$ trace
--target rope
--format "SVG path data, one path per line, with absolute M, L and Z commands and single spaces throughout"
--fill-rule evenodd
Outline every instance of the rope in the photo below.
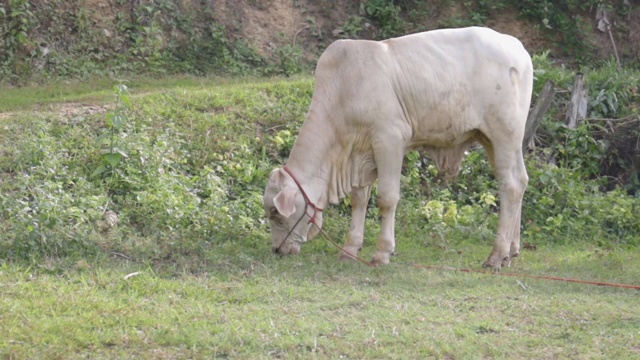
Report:
M 449 267 L 439 266 L 418 265 L 414 265 L 414 267 L 423 269 L 438 270 L 460 271 L 461 272 L 486 274 L 516 277 L 548 280 L 586 284 L 608 287 L 625 288 L 640 290 L 640 285 L 634 285 L 613 283 L 593 281 L 559 277 L 539 275 L 535 275 L 511 273 L 496 272 L 483 270 L 467 269 L 461 269 Z
M 318 212 L 323 212 L 323 209 L 315 205 L 310 199 L 301 185 L 286 164 L 283 165 L 283 169 L 293 180 L 298 187 L 303 196 L 305 200 L 305 210 L 304 212 L 279 245 L 276 249 L 278 252 L 282 246 L 286 241 L 305 215 L 309 216 L 307 210 L 309 206 L 314 210 L 313 214 L 310 218 L 309 223 L 312 223 L 317 226 L 315 218 Z
M 324 230 L 322 229 L 313 221 L 312 223 L 317 227 L 319 231 L 324 237 L 328 242 L 340 250 L 344 254 L 352 258 L 353 259 L 372 267 L 377 267 L 377 264 L 364 260 L 356 255 L 353 254 L 347 251 L 342 247 L 332 240 Z
M 413 267 L 423 269 L 457 271 L 468 273 L 474 273 L 496 275 L 514 277 L 548 280 L 556 281 L 569 282 L 607 287 L 625 288 L 639 290 L 640 292 L 640 285 L 634 285 L 613 283 L 593 281 L 569 278 L 556 277 L 552 276 L 509 273 L 489 271 L 484 270 L 468 269 L 463 268 L 461 269 L 451 267 L 439 266 L 419 265 L 417 264 Z M 324 230 L 323 230 L 313 221 L 312 223 L 316 226 L 327 241 L 348 256 L 369 266 L 376 267 L 376 264 L 369 262 L 349 252 L 332 240 Z
M 310 206 L 314 209 L 314 213 L 312 219 L 315 219 L 316 213 L 319 212 L 323 212 L 323 209 L 318 207 L 314 202 L 312 202 L 308 195 L 306 193 L 304 189 L 299 182 L 287 165 L 286 164 L 281 168 L 286 172 L 287 172 L 294 181 L 296 185 L 297 185 L 303 196 L 308 206 Z
M 541 275 L 536 275 L 498 272 L 463 268 L 461 269 L 451 267 L 439 266 L 419 265 L 417 264 L 413 266 L 417 268 L 433 270 L 437 270 L 458 271 L 468 273 L 474 273 L 496 275 L 514 277 L 537 279 L 557 281 L 594 285 L 606 287 L 610 287 L 634 289 L 640 291 L 640 285 L 635 285 L 612 283 L 575 279 Z M 369 262 L 347 251 L 331 239 L 326 232 L 319 227 L 314 221 L 310 221 L 316 226 L 327 241 L 348 256 L 369 266 L 374 267 L 378 265 L 371 262 Z
M 457 271 L 469 273 L 475 273 L 496 275 L 525 278 L 537 279 L 587 284 L 607 287 L 626 288 L 640 290 L 640 285 L 635 285 L 601 282 L 567 278 L 540 275 L 536 275 L 496 272 L 492 271 L 468 269 L 461 269 L 441 266 L 413 265 L 417 268 L 436 270 L 444 270 Z M 329 236 L 316 222 L 315 217 L 318 211 L 322 213 L 323 209 L 316 206 L 309 198 L 301 185 L 286 164 L 282 167 L 292 178 L 300 190 L 305 200 L 305 211 L 300 218 L 289 232 L 278 248 L 279 249 L 304 216 L 307 215 L 307 207 L 311 206 L 314 211 L 313 215 L 308 222 L 316 226 L 325 239 L 343 253 L 353 259 L 375 268 L 378 265 L 364 260 L 356 255 L 349 252 L 332 240 Z

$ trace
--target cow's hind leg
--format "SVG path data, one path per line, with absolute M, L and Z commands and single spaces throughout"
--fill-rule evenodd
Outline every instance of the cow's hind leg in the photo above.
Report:
M 520 242 L 521 210 L 523 197 L 528 181 L 528 177 L 524 162 L 520 143 L 514 142 L 510 144 L 484 144 L 491 163 L 494 169 L 495 175 L 499 183 L 500 213 L 499 224 L 494 247 L 484 266 L 498 270 L 502 267 L 509 267 L 513 258 L 519 256 Z
M 352 189 L 351 197 L 352 217 L 349 238 L 344 247 L 344 250 L 341 254 L 341 260 L 353 259 L 353 256 L 357 255 L 358 251 L 362 248 L 364 236 L 364 228 L 367 208 L 371 193 L 372 186 L 365 187 Z

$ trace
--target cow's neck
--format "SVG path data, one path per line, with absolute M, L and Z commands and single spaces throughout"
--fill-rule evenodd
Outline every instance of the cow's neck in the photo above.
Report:
M 292 171 L 312 202 L 316 202 L 317 206 L 323 208 L 327 206 L 328 200 L 328 193 L 329 179 L 331 175 L 330 160 L 332 156 L 330 154 L 335 150 L 335 136 L 330 124 L 327 122 L 321 122 L 316 118 L 309 116 L 306 120 L 293 147 L 288 160 L 287 165 Z

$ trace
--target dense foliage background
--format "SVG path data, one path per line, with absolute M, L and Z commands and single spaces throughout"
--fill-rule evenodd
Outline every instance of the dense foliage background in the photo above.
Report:
M 0 8 L 0 82 L 21 83 L 27 81 L 100 75 L 117 76 L 132 72 L 159 73 L 227 74 L 234 75 L 279 74 L 288 75 L 310 69 L 321 51 L 330 43 L 339 38 L 381 39 L 408 33 L 446 27 L 489 26 L 520 38 L 533 54 L 551 49 L 553 56 L 573 64 L 590 64 L 618 56 L 624 64 L 637 66 L 640 53 L 640 6 L 635 1 L 601 0 L 524 1 L 508 0 L 489 1 L 485 0 L 361 0 L 357 1 L 301 0 L 234 1 L 106 0 L 67 1 L 59 0 L 1 0 Z

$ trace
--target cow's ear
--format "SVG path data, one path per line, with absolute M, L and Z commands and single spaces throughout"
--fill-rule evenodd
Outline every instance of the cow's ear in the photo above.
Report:
M 281 188 L 284 184 L 284 178 L 283 174 L 284 172 L 281 168 L 277 168 L 273 170 L 272 170 L 269 176 L 268 184 L 270 188 L 271 187 Z
M 274 200 L 274 204 L 279 213 L 286 218 L 290 217 L 296 211 L 295 202 L 297 191 L 295 188 L 289 187 L 285 185 L 283 189 L 275 196 Z
M 275 169 L 270 173 L 269 186 L 279 192 L 273 197 L 274 205 L 279 213 L 286 218 L 290 217 L 296 210 L 295 201 L 298 190 L 290 176 L 282 169 Z

